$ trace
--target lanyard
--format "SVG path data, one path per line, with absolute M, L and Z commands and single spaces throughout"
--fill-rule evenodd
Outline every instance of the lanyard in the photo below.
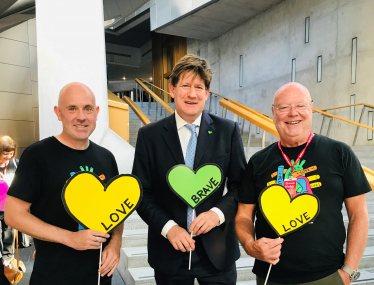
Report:
M 6 175 L 7 169 L 7 165 L 5 162 L 4 172 L 3 170 L 3 175 Z
M 3 173 L 0 173 L 0 176 L 3 180 L 5 175 L 6 175 L 7 169 L 7 165 L 5 162 L 5 165 Z
M 294 167 L 300 160 L 304 154 L 306 150 L 306 149 L 312 140 L 313 136 L 313 134 L 311 131 L 310 134 L 308 138 L 307 143 L 304 149 L 301 151 L 293 165 L 292 164 L 289 158 L 283 151 L 281 147 L 281 141 L 278 142 L 278 146 L 284 158 L 290 167 L 291 167 L 292 173 L 294 172 Z

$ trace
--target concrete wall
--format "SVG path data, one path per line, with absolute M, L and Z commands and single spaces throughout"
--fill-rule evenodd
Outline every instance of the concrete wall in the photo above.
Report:
M 0 130 L 0 134 L 5 134 L 9 135 L 15 139 L 18 145 L 18 152 L 17 157 L 19 157 L 25 148 L 39 139 L 38 91 L 38 82 L 37 63 L 36 24 L 35 19 L 32 19 L 0 33 Z
M 287 0 L 212 41 L 188 40 L 188 53 L 198 53 L 209 60 L 215 73 L 211 90 L 261 111 L 270 114 L 273 95 L 278 88 L 291 80 L 292 59 L 296 57 L 296 81 L 302 83 L 310 90 L 315 108 L 320 109 L 346 105 L 350 104 L 350 95 L 356 94 L 356 103 L 365 103 L 374 104 L 374 87 L 371 80 L 374 73 L 374 38 L 372 32 L 374 21 L 372 14 L 374 10 L 374 0 L 321 0 L 311 1 Z M 348 123 L 333 120 L 330 137 L 352 144 L 355 131 L 355 127 Z M 358 44 L 357 65 L 357 80 L 355 84 L 351 84 L 351 58 L 352 40 L 356 36 Z M 360 129 L 357 144 L 362 145 L 374 145 L 373 141 L 367 141 L 367 130 Z M 305 17 L 310 17 L 310 38 L 309 43 L 304 43 Z M 239 88 L 239 58 L 241 54 L 244 58 L 243 75 L 243 85 Z M 322 81 L 317 84 L 317 58 L 322 54 Z M 313 131 L 319 133 L 321 127 L 322 117 L 316 114 L 313 120 Z M 350 110 L 347 108 L 330 113 L 349 119 Z M 362 107 L 356 107 L 356 120 L 358 122 Z M 367 110 L 363 117 L 362 124 L 367 124 Z
M 154 0 L 155 4 L 151 6 L 150 13 L 151 11 L 151 31 L 155 30 L 165 25 L 170 22 L 182 17 L 187 14 L 212 1 L 213 0 Z

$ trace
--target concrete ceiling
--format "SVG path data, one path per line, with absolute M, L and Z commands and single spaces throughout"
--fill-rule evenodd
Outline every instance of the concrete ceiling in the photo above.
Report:
M 212 40 L 258 15 L 270 8 L 284 1 L 285 0 L 220 0 L 208 6 L 194 12 L 194 13 L 182 16 L 182 17 L 155 30 L 156 32 L 161 33 L 180 36 L 197 39 L 208 40 Z
M 147 0 L 103 0 L 104 10 L 104 20 L 108 20 L 119 17 L 125 18 L 129 16 L 146 3 L 149 1 Z
M 105 42 L 108 43 L 126 46 L 139 48 L 151 40 L 150 23 L 150 19 L 146 18 L 145 20 L 130 28 L 123 32 L 118 34 L 118 35 L 110 33 L 105 33 Z
M 0 33 L 12 27 L 30 19 L 35 18 L 35 0 L 0 0 Z

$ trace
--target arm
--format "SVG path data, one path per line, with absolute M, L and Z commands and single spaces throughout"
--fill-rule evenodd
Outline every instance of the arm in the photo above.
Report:
M 123 234 L 124 223 L 122 223 L 116 228 L 115 228 L 111 235 L 111 239 L 109 243 L 105 248 L 103 251 L 102 256 L 101 266 L 99 269 L 99 271 L 102 277 L 107 274 L 109 276 L 111 276 L 114 272 L 119 263 L 120 259 L 120 250 L 122 242 L 122 232 Z
M 29 213 L 31 203 L 26 202 L 17 198 L 8 195 L 6 203 L 5 220 L 6 224 L 13 228 L 14 228 L 27 234 L 41 240 L 63 244 L 77 250 L 98 249 L 100 248 L 100 243 L 105 242 L 109 235 L 101 232 L 90 230 L 85 230 L 76 232 L 72 232 L 46 223 Z M 98 241 L 96 241 L 96 237 L 98 237 Z
M 235 220 L 235 227 L 238 239 L 247 253 L 249 255 L 256 258 L 256 259 L 264 261 L 274 265 L 278 263 L 279 261 L 281 246 L 283 239 L 274 239 L 262 238 L 258 240 L 255 240 L 254 218 L 255 204 L 245 204 L 239 203 L 238 207 L 238 211 Z
M 365 193 L 357 196 L 345 199 L 345 203 L 349 219 L 348 231 L 347 236 L 347 246 L 346 255 L 344 263 L 345 265 L 354 270 L 357 270 L 366 245 L 368 234 L 369 225 L 369 221 Z M 343 270 L 339 269 L 339 272 L 342 277 L 346 285 L 351 283 L 349 275 Z
M 225 223 L 230 223 L 235 217 L 237 210 L 237 203 L 235 199 L 238 193 L 238 190 L 242 176 L 244 173 L 246 163 L 245 158 L 244 151 L 238 126 L 235 122 L 235 126 L 231 135 L 231 150 L 227 176 L 227 186 L 228 192 L 213 206 L 222 212 Z M 212 210 L 200 214 L 192 223 L 190 229 L 196 235 L 207 233 L 213 228 L 220 224 L 220 218 L 216 211 Z

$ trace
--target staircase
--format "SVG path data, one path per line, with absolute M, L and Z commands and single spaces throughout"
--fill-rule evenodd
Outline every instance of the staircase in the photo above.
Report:
M 136 146 L 136 142 L 139 128 L 143 125 L 137 116 L 130 107 L 129 109 L 129 143 L 134 147 Z M 156 104 L 158 104 L 159 103 L 153 102 L 150 103 L 150 116 L 148 113 L 148 102 L 143 102 L 143 108 L 141 102 L 135 102 L 135 103 L 140 109 L 149 119 L 152 123 L 156 121 Z M 157 120 L 159 120 L 165 117 L 165 111 L 166 110 L 162 109 L 162 115 L 160 115 L 160 109 L 161 109 L 160 105 L 159 105 L 157 111 Z M 172 103 L 167 103 L 170 107 L 174 109 L 176 104 Z M 166 112 L 167 116 L 169 116 L 169 112 Z
M 148 227 L 135 212 L 125 222 L 122 243 L 120 262 L 118 269 L 126 285 L 132 285 L 155 284 L 153 269 L 149 267 L 147 260 L 147 231 Z M 363 284 L 374 285 L 374 193 L 372 192 L 367 194 L 368 208 L 369 212 L 370 224 L 369 236 L 366 248 L 360 264 L 361 277 L 358 281 L 351 284 Z M 238 276 L 237 285 L 256 285 L 255 276 L 252 272 L 252 268 L 254 264 L 254 258 L 248 256 L 240 245 L 241 257 L 236 263 Z M 373 147 L 363 147 L 360 146 L 352 148 L 358 156 L 362 164 L 374 170 L 374 156 Z M 139 120 L 130 108 L 130 144 L 135 146 L 136 142 L 137 133 L 141 125 Z M 156 112 L 155 103 L 151 103 L 150 116 L 148 114 L 148 102 L 144 102 L 141 110 L 149 117 L 152 122 L 156 120 Z M 261 138 L 251 137 L 250 156 L 261 149 Z M 343 209 L 343 213 L 345 224 L 348 225 L 348 217 L 345 209 Z M 244 146 L 248 138 L 248 133 L 243 133 Z M 160 110 L 158 107 L 158 119 L 160 119 Z M 174 109 L 174 103 L 168 104 Z M 140 109 L 141 103 L 136 103 Z M 165 113 L 163 109 L 163 118 Z

